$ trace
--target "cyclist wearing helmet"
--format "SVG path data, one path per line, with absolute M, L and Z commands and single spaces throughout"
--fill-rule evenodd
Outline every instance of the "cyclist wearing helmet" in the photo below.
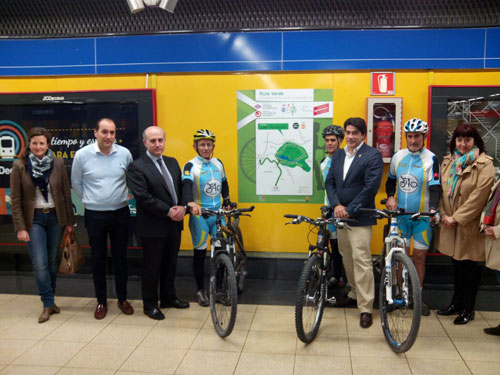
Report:
M 197 286 L 197 301 L 202 306 L 208 306 L 209 302 L 204 285 L 204 262 L 208 245 L 208 235 L 215 235 L 216 228 L 215 223 L 216 217 L 202 218 L 201 213 L 201 208 L 218 209 L 223 205 L 226 207 L 232 205 L 229 196 L 229 187 L 222 162 L 213 156 L 216 138 L 214 133 L 207 129 L 198 129 L 194 135 L 193 146 L 198 155 L 184 165 L 182 178 L 183 184 L 183 191 L 188 195 L 186 202 L 195 202 L 189 222 L 194 251 L 193 270 Z
M 399 151 L 392 157 L 386 185 L 387 199 L 386 207 L 391 210 L 403 209 L 410 212 L 427 211 L 436 211 L 441 194 L 440 173 L 437 156 L 423 146 L 428 129 L 427 123 L 417 118 L 412 118 L 406 122 L 404 128 L 408 148 Z M 408 240 L 408 247 L 412 236 L 414 241 L 413 261 L 417 271 L 421 289 L 425 274 L 425 261 L 432 237 L 432 231 L 429 218 L 420 218 L 415 222 L 404 216 L 397 219 L 403 236 Z M 422 302 L 422 315 L 428 316 L 430 312 L 426 304 Z M 410 249 L 406 248 L 408 255 Z
M 326 177 L 330 168 L 333 155 L 343 141 L 344 136 L 344 132 L 342 127 L 335 125 L 329 125 L 321 132 L 325 142 L 325 150 L 327 155 L 321 162 L 320 168 L 325 182 Z M 329 285 L 343 287 L 347 280 L 343 266 L 341 253 L 339 253 L 337 239 L 336 227 L 331 223 L 328 228 L 330 232 L 330 244 L 332 251 L 332 265 L 333 273 L 329 283 Z M 330 204 L 325 190 L 325 205 L 329 206 Z

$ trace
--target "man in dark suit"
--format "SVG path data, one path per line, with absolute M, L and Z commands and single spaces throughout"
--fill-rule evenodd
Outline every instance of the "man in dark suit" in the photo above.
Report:
M 347 277 L 353 287 L 346 297 L 338 301 L 337 306 L 357 305 L 360 312 L 360 325 L 364 328 L 370 327 L 372 323 L 372 313 L 374 297 L 374 282 L 372 260 L 370 246 L 372 230 L 372 226 L 376 224 L 376 219 L 371 217 L 369 213 L 358 213 L 356 207 L 375 208 L 375 197 L 380 185 L 383 171 L 383 161 L 380 152 L 364 143 L 367 131 L 366 124 L 362 118 L 348 118 L 344 124 L 346 144 L 344 149 L 336 152 L 333 157 L 330 169 L 325 182 L 325 186 L 330 203 L 334 209 L 334 216 L 338 218 L 354 218 L 358 222 L 346 225 L 346 229 L 338 231 L 338 239 L 339 249 L 342 256 Z
M 181 172 L 178 163 L 174 158 L 162 156 L 165 148 L 165 134 L 162 128 L 151 126 L 146 129 L 143 134 L 143 142 L 147 150 L 145 155 L 130 164 L 127 175 L 128 186 L 132 191 L 137 202 L 136 231 L 143 248 L 143 263 L 142 292 L 144 308 L 144 313 L 153 319 L 160 320 L 165 318 L 163 314 L 158 308 L 158 287 L 159 291 L 160 307 L 189 308 L 189 303 L 178 300 L 176 296 L 174 284 L 177 260 L 179 250 L 185 212 L 181 189 Z

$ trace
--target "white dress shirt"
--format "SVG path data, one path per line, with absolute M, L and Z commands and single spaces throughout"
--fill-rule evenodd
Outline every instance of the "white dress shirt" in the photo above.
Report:
M 346 156 L 344 161 L 343 172 L 343 180 L 345 180 L 346 176 L 353 161 L 357 153 L 364 143 L 364 141 L 362 141 L 354 150 L 353 154 L 349 154 L 348 148 L 347 144 L 344 148 L 344 149 Z

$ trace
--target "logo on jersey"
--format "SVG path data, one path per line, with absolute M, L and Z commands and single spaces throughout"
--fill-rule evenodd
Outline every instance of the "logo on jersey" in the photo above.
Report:
M 220 195 L 221 193 L 221 182 L 218 180 L 212 179 L 205 183 L 204 188 L 203 186 L 203 191 L 207 196 L 212 197 L 216 197 Z
M 408 194 L 409 193 L 413 193 L 417 190 L 418 186 L 418 182 L 416 178 L 416 177 L 410 174 L 404 174 L 399 177 L 399 187 L 401 191 Z

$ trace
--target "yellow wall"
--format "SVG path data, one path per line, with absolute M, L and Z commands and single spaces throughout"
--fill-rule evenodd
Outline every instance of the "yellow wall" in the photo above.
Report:
M 370 73 L 365 71 L 339 71 L 335 72 L 305 73 L 236 74 L 174 74 L 154 75 L 149 77 L 149 87 L 157 89 L 157 111 L 158 125 L 166 130 L 167 138 L 166 153 L 177 158 L 181 165 L 194 156 L 191 139 L 195 130 L 199 128 L 209 128 L 215 132 L 218 140 L 215 154 L 224 161 L 228 176 L 232 199 L 237 200 L 238 185 L 237 168 L 236 91 L 245 89 L 286 88 L 332 88 L 334 93 L 334 123 L 342 125 L 346 118 L 356 116 L 366 117 L 366 99 L 370 94 Z M 306 236 L 309 228 L 305 225 L 284 227 L 284 213 L 293 213 L 317 217 L 319 205 L 305 204 L 264 204 L 258 203 L 252 217 L 241 219 L 247 250 L 269 252 L 303 252 L 307 250 Z M 500 71 L 492 71 L 398 71 L 396 75 L 396 96 L 403 97 L 403 121 L 413 117 L 428 118 L 428 85 L 500 85 Z M 121 89 L 137 89 L 146 87 L 146 75 L 123 75 L 119 76 L 91 76 L 28 78 L 0 78 L 0 92 L 59 91 Z M 380 224 L 374 231 L 372 246 L 374 253 L 379 251 L 382 237 Z M 185 230 L 181 248 L 191 249 L 189 230 Z M 376 202 L 384 197 L 385 175 Z

